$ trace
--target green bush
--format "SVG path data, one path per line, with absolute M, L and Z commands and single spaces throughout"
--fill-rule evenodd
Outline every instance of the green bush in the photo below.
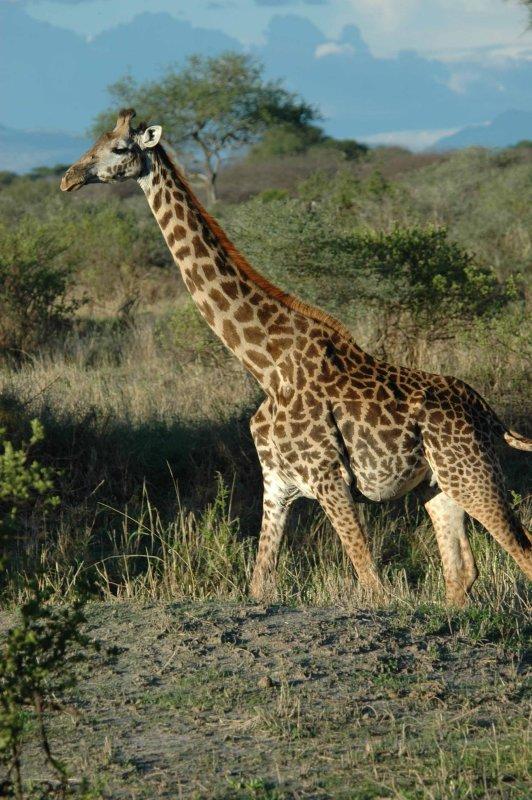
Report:
M 212 331 L 201 316 L 192 299 L 187 297 L 179 307 L 159 320 L 156 328 L 155 335 L 159 346 L 176 354 L 178 367 L 182 367 L 187 364 L 196 361 L 206 365 L 213 365 L 222 363 L 227 357 L 228 352 L 220 340 Z
M 294 199 L 276 197 L 269 194 L 252 200 L 233 209 L 226 223 L 235 242 L 249 258 L 250 262 L 259 270 L 268 275 L 276 284 L 336 313 L 345 315 L 353 298 L 352 281 L 348 276 L 352 255 L 352 236 L 342 228 L 335 213 L 327 207 Z
M 516 288 L 512 280 L 502 284 L 491 269 L 476 264 L 472 256 L 457 244 L 448 240 L 446 228 L 414 228 L 407 229 L 396 228 L 388 234 L 365 231 L 355 234 L 352 266 L 354 282 L 359 298 L 373 307 L 380 322 L 380 332 L 383 342 L 392 338 L 402 337 L 411 354 L 415 354 L 417 345 L 420 339 L 431 344 L 437 341 L 452 339 L 460 332 L 470 327 L 475 320 L 494 318 L 508 302 L 517 296 Z
M 474 252 L 479 262 L 491 266 L 502 279 L 518 272 L 530 276 L 532 269 L 532 161 L 527 160 L 525 152 L 516 150 L 509 162 L 505 155 L 474 148 L 458 152 L 442 162 L 408 173 L 401 182 L 403 193 L 400 206 L 407 209 L 410 217 L 420 222 L 431 221 L 448 228 L 453 238 L 464 247 Z M 393 210 L 397 218 L 402 219 L 404 212 L 398 207 Z
M 164 267 L 170 260 L 165 242 L 157 227 L 150 218 L 140 220 L 135 212 L 128 208 L 121 207 L 117 201 L 98 204 L 90 203 L 71 210 L 67 217 L 66 235 L 68 239 L 68 257 L 76 266 L 76 279 L 89 290 L 92 298 L 107 300 L 112 294 L 118 294 L 127 300 L 139 294 L 140 278 L 150 266 Z
M 172 263 L 172 258 L 144 198 L 138 195 L 122 198 L 107 195 L 103 189 L 92 196 L 89 190 L 73 198 L 60 193 L 57 180 L 24 177 L 5 187 L 0 187 L 0 217 L 4 224 L 3 230 L 16 230 L 28 227 L 46 230 L 57 246 L 53 261 L 54 269 L 65 274 L 77 298 L 83 297 L 105 305 L 110 299 L 117 306 L 141 294 L 141 281 L 150 270 L 169 267 Z M 129 188 L 129 184 L 121 184 L 119 189 Z
M 419 339 L 429 343 L 451 339 L 479 318 L 493 318 L 517 293 L 513 281 L 501 283 L 490 268 L 477 264 L 469 253 L 449 238 L 445 228 L 413 226 L 380 233 L 353 225 L 353 215 L 338 213 L 342 206 L 347 207 L 359 188 L 356 183 L 342 182 L 337 185 L 338 201 L 336 206 L 315 200 L 309 205 L 298 200 L 268 198 L 268 203 L 261 197 L 238 208 L 230 221 L 235 238 L 259 269 L 264 269 L 281 287 L 291 290 L 328 309 L 348 323 L 371 312 L 385 356 L 387 340 L 400 341 L 414 357 Z M 308 182 L 304 188 L 307 197 L 316 192 L 320 182 Z M 381 175 L 378 179 L 379 191 L 388 191 Z M 364 191 L 374 192 L 376 177 Z
M 41 344 L 54 332 L 63 327 L 80 303 L 67 297 L 71 280 L 71 270 L 68 264 L 59 265 L 58 257 L 65 252 L 66 242 L 63 234 L 56 225 L 42 223 L 29 218 L 12 227 L 0 226 L 0 352 L 19 355 L 32 351 Z
M 48 766 L 55 774 L 59 782 L 59 788 L 55 796 L 64 800 L 69 795 L 68 776 L 65 765 L 53 754 L 47 730 L 47 713 L 52 710 L 61 710 L 62 706 L 58 699 L 66 689 L 76 684 L 75 666 L 86 659 L 86 648 L 91 642 L 80 630 L 84 622 L 83 601 L 77 600 L 71 607 L 55 608 L 48 603 L 50 593 L 40 589 L 34 583 L 30 598 L 20 606 L 19 623 L 10 629 L 0 648 L 0 758 L 8 767 L 8 780 L 0 787 L 19 800 L 26 798 L 23 782 L 23 765 L 24 733 L 28 725 L 28 713 L 32 714 L 37 725 L 40 749 Z
M 5 428 L 0 427 L 0 569 L 4 566 L 6 546 L 11 534 L 16 533 L 22 515 L 35 511 L 35 507 L 39 504 L 43 511 L 58 506 L 60 501 L 54 490 L 54 484 L 57 473 L 52 467 L 45 466 L 33 457 L 34 449 L 44 440 L 44 430 L 37 418 L 30 421 L 31 432 L 29 438 L 16 444 L 7 436 Z

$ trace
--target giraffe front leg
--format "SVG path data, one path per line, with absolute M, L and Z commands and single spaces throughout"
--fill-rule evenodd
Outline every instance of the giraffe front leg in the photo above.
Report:
M 329 477 L 325 478 L 315 486 L 315 495 L 338 535 L 346 552 L 352 563 L 361 585 L 377 597 L 385 597 L 385 591 L 379 576 L 362 527 L 359 520 L 356 507 L 349 488 L 344 479 L 333 472 Z
M 297 489 L 282 479 L 275 468 L 269 468 L 262 462 L 264 484 L 263 507 L 263 516 L 256 560 L 250 587 L 250 594 L 256 601 L 267 601 L 275 599 L 275 573 L 281 542 L 290 505 L 297 495 Z

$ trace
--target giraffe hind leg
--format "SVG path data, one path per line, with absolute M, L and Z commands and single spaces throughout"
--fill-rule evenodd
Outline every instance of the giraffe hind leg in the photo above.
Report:
M 514 559 L 528 579 L 532 581 L 532 537 L 513 513 L 505 497 L 499 493 L 487 502 L 475 504 L 473 501 L 466 509 L 471 516 L 483 525 L 493 537 Z
M 446 597 L 449 605 L 461 607 L 466 604 L 468 594 L 478 576 L 478 572 L 472 551 L 465 531 L 464 518 L 464 511 L 451 497 L 441 492 L 426 503 L 425 507 L 432 521 L 442 561 L 446 588 Z
M 502 472 L 495 452 L 488 448 L 477 446 L 477 453 L 470 453 L 466 463 L 462 451 L 446 453 L 446 457 L 435 459 L 433 453 L 429 459 L 440 489 L 467 513 L 482 525 L 516 562 L 528 578 L 532 581 L 532 538 L 511 510 L 507 499 Z

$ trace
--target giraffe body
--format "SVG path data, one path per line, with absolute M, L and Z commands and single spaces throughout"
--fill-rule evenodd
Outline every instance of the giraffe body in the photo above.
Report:
M 462 606 L 475 579 L 476 568 L 463 526 L 464 511 L 481 522 L 532 579 L 532 550 L 530 538 L 512 514 L 505 497 L 504 482 L 494 443 L 503 436 L 514 447 L 532 450 L 532 441 L 506 430 L 488 404 L 461 380 L 385 364 L 362 351 L 339 321 L 281 291 L 253 269 L 197 200 L 178 166 L 160 142 L 160 127 L 131 129 L 132 112 L 121 112 L 114 131 L 105 135 L 63 176 L 62 189 L 70 190 L 90 182 L 110 182 L 135 177 L 143 189 L 185 283 L 205 321 L 258 381 L 267 396 L 250 423 L 264 478 L 263 521 L 251 591 L 257 599 L 270 593 L 288 509 L 299 495 L 318 500 L 334 526 L 363 584 L 375 592 L 382 589 L 355 507 L 356 499 L 378 501 L 397 498 L 427 480 L 435 487 L 426 507 L 434 525 L 443 562 L 448 601 Z

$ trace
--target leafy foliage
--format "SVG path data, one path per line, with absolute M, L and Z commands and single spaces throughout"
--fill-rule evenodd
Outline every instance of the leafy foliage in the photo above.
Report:
M 293 124 L 287 123 L 277 125 L 266 130 L 258 143 L 253 146 L 248 156 L 249 161 L 264 161 L 272 158 L 305 153 L 312 149 L 326 149 L 336 151 L 345 161 L 355 161 L 363 157 L 369 151 L 367 146 L 352 139 L 338 140 L 326 135 L 320 127 L 306 123 Z
M 17 513 L 23 508 L 34 502 L 37 497 L 42 497 L 46 506 L 53 507 L 59 505 L 59 497 L 53 493 L 55 472 L 52 468 L 41 465 L 36 459 L 30 460 L 31 450 L 44 439 L 44 430 L 42 424 L 34 418 L 31 422 L 31 436 L 28 442 L 23 442 L 17 447 L 9 440 L 5 438 L 6 430 L 0 427 L 0 445 L 3 445 L 3 453 L 0 453 L 0 531 L 15 520 Z
M 101 299 L 118 290 L 127 300 L 136 296 L 139 291 L 139 279 L 149 265 L 153 267 L 163 267 L 171 260 L 164 241 L 155 225 L 147 224 L 130 209 L 114 202 L 103 204 L 91 203 L 66 215 L 66 233 L 69 239 L 68 258 L 77 265 L 78 277 L 90 290 L 93 298 Z
M 475 263 L 473 257 L 457 244 L 448 240 L 446 229 L 413 227 L 405 229 L 396 228 L 389 233 L 359 232 L 354 237 L 352 266 L 357 291 L 361 299 L 373 305 L 381 320 L 381 337 L 385 340 L 401 334 L 411 351 L 415 351 L 415 346 L 420 336 L 429 342 L 454 338 L 458 332 L 470 326 L 474 319 L 495 317 L 503 306 L 516 296 L 516 289 L 512 280 L 504 284 L 498 281 L 493 271 Z
M 352 319 L 358 314 L 374 310 L 373 322 L 379 326 L 377 338 L 383 353 L 387 355 L 387 340 L 400 338 L 414 359 L 419 339 L 431 342 L 453 338 L 476 319 L 494 317 L 517 293 L 513 280 L 500 283 L 492 269 L 477 264 L 468 252 L 449 239 L 445 228 L 413 226 L 406 228 L 395 227 L 388 233 L 353 227 L 349 217 L 342 217 L 334 206 L 312 202 L 310 206 L 297 200 L 274 197 L 263 197 L 240 207 L 231 222 L 236 239 L 258 267 L 264 269 L 283 287 L 290 287 L 345 319 Z M 386 192 L 382 177 L 367 181 L 365 192 Z M 340 202 L 350 202 L 344 192 Z M 361 189 L 355 184 L 352 191 L 360 193 Z
M 19 609 L 20 622 L 9 630 L 0 650 L 0 756 L 8 765 L 8 781 L 3 787 L 8 790 L 11 782 L 17 800 L 23 800 L 22 763 L 22 741 L 28 710 L 33 712 L 37 722 L 40 744 L 47 763 L 53 769 L 60 781 L 60 797 L 65 798 L 68 790 L 66 766 L 53 755 L 48 736 L 45 717 L 46 711 L 61 708 L 56 698 L 76 683 L 74 667 L 86 658 L 86 648 L 90 641 L 80 630 L 85 620 L 82 601 L 78 600 L 73 605 L 62 608 L 50 606 L 47 602 L 50 593 L 41 589 L 34 583 L 30 597 Z M 13 781 L 9 781 L 9 775 L 13 775 Z
M 265 131 L 259 142 L 253 146 L 248 158 L 255 160 L 265 160 L 274 157 L 303 153 L 313 146 L 323 145 L 328 139 L 318 126 L 308 124 L 302 125 L 297 125 L 286 123 L 277 125 Z
M 203 364 L 212 366 L 220 364 L 227 360 L 227 351 L 221 341 L 212 331 L 204 321 L 191 298 L 186 298 L 183 304 L 159 321 L 156 332 L 156 337 L 159 343 L 163 348 L 176 353 L 177 357 L 177 365 L 181 368 L 192 361 L 198 361 Z
M 68 265 L 59 266 L 58 257 L 65 251 L 67 244 L 63 235 L 56 225 L 42 223 L 26 218 L 14 227 L 0 226 L 0 348 L 19 355 L 32 350 L 40 344 L 54 331 L 63 326 L 79 305 L 77 301 L 68 298 L 71 270 Z
M 28 584 L 28 598 L 19 608 L 20 621 L 8 631 L 0 646 L 0 760 L 8 766 L 7 779 L 0 787 L 0 791 L 13 792 L 17 800 L 24 800 L 22 773 L 23 736 L 28 720 L 28 710 L 33 713 L 37 724 L 40 744 L 46 761 L 60 780 L 60 797 L 67 797 L 67 774 L 65 766 L 53 755 L 48 736 L 45 716 L 47 711 L 60 707 L 57 698 L 69 687 L 75 684 L 74 666 L 84 660 L 89 639 L 81 633 L 81 627 L 85 620 L 82 600 L 77 600 L 69 607 L 54 607 L 49 604 L 52 590 L 41 588 L 36 577 Z M 5 429 L 0 429 L 0 441 L 3 445 L 3 452 L 0 456 L 0 570 L 4 571 L 7 565 L 3 545 L 20 511 L 41 497 L 48 506 L 59 505 L 59 498 L 54 492 L 55 472 L 34 459 L 30 461 L 30 450 L 44 439 L 43 427 L 35 418 L 31 423 L 31 438 L 17 447 L 5 438 Z

